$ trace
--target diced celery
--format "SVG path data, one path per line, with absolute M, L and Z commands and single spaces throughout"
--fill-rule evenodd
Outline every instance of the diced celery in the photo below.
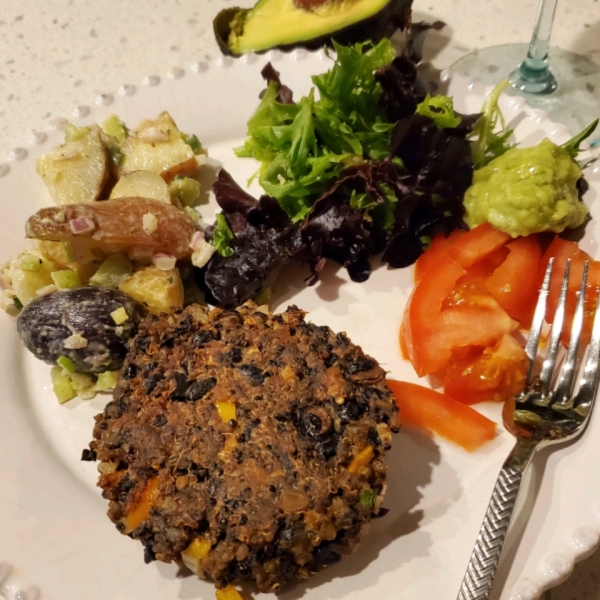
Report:
M 115 167 L 119 167 L 123 161 L 125 156 L 123 152 L 116 146 L 111 146 L 107 148 L 107 150 L 111 161 Z
M 71 142 L 78 141 L 82 139 L 89 134 L 91 130 L 90 127 L 77 127 L 71 123 L 67 123 L 64 130 L 65 132 L 65 142 Z
M 100 266 L 96 272 L 90 279 L 90 284 L 99 287 L 118 288 L 121 283 L 132 275 L 133 269 L 131 262 L 125 253 L 116 253 L 108 256 L 104 262 Z
M 68 358 L 69 357 L 63 355 L 58 358 L 56 362 L 57 362 L 57 365 L 61 367 L 70 373 L 74 372 L 76 368 L 75 365 L 72 360 Z
M 82 284 L 78 274 L 74 271 L 70 270 L 59 270 L 51 273 L 52 280 L 57 287 L 61 289 L 70 289 L 82 286 Z
M 101 391 L 108 391 L 114 389 L 118 381 L 119 377 L 119 371 L 106 371 L 99 374 L 96 385 L 96 390 Z
M 94 397 L 96 392 L 95 389 L 95 377 L 91 375 L 74 372 L 70 374 L 71 384 L 77 395 L 84 399 L 90 399 Z
M 181 136 L 184 142 L 190 146 L 196 155 L 203 153 L 203 149 L 198 137 L 194 134 L 189 135 L 181 132 Z
M 69 242 L 61 242 L 61 244 L 65 251 L 68 260 L 72 262 L 75 262 L 75 256 L 73 250 L 72 244 Z
M 18 310 L 22 310 L 23 306 L 23 304 L 18 297 L 15 296 L 13 299 L 13 303 L 16 309 Z
M 172 181 L 169 188 L 171 196 L 179 199 L 183 206 L 192 206 L 196 203 L 200 196 L 201 188 L 200 183 L 196 180 L 191 178 L 177 175 Z
M 196 209 L 189 206 L 184 206 L 184 210 L 188 215 L 193 220 L 195 224 L 199 224 L 200 220 L 200 214 Z
M 21 270 L 31 272 L 35 272 L 40 270 L 42 266 L 43 262 L 41 258 L 37 256 L 30 254 L 25 254 L 18 258 L 18 263 Z
M 60 367 L 53 367 L 51 370 L 51 378 L 54 392 L 60 404 L 62 404 L 75 397 L 76 395 L 72 385 L 71 380 L 68 374 L 65 374 L 64 370 Z
M 127 136 L 127 130 L 124 122 L 120 120 L 118 116 L 113 114 L 104 121 L 102 125 L 102 131 L 107 135 L 112 137 L 118 142 L 122 142 Z

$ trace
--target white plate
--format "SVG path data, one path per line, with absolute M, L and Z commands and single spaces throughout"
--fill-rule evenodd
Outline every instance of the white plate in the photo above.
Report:
M 94 415 L 101 410 L 107 398 L 58 405 L 50 388 L 49 367 L 35 360 L 20 346 L 13 318 L 1 314 L 0 325 L 0 590 L 8 599 L 97 600 L 214 599 L 214 587 L 191 576 L 182 576 L 174 565 L 144 564 L 141 544 L 118 534 L 105 515 L 107 506 L 95 485 L 96 465 L 78 460 L 90 438 Z M 454 600 L 459 586 L 497 474 L 513 441 L 500 427 L 497 439 L 472 455 L 450 444 L 408 428 L 396 437 L 389 459 L 388 516 L 374 522 L 360 549 L 337 565 L 279 595 L 282 600 L 304 597 L 323 600 L 352 599 Z M 585 557 L 597 544 L 600 530 L 600 467 L 594 465 L 600 453 L 600 414 L 596 416 L 582 441 L 536 457 L 521 516 L 507 539 L 507 553 L 502 562 L 496 598 L 532 598 L 567 575 L 574 560 Z M 254 109 L 263 84 L 259 72 L 267 58 L 251 56 L 241 60 L 222 59 L 214 64 L 200 63 L 187 70 L 175 70 L 161 82 L 154 78 L 105 96 L 82 118 L 75 112 L 74 123 L 98 122 L 114 112 L 132 126 L 167 109 L 183 131 L 196 133 L 214 159 L 221 161 L 239 181 L 244 181 L 256 168 L 252 161 L 236 159 L 231 149 L 244 139 L 246 121 Z M 304 288 L 301 283 L 280 292 L 280 308 L 290 300 L 307 310 L 312 321 L 345 331 L 370 354 L 378 358 L 393 377 L 417 381 L 409 365 L 400 359 L 396 335 L 412 279 L 412 270 L 377 269 L 366 284 L 351 284 L 343 271 L 330 267 L 316 288 Z M 2 233 L 1 262 L 6 261 L 25 245 L 23 226 L 26 218 L 50 200 L 34 170 L 35 157 L 63 140 L 61 131 L 52 131 L 45 140 L 37 138 L 25 152 L 16 152 L 7 169 L 0 164 L 0 229 Z M 286 55 L 274 51 L 270 57 L 286 82 L 298 96 L 308 91 L 310 75 L 327 69 L 330 61 L 321 53 L 298 52 Z M 568 133 L 517 99 L 508 99 L 502 108 L 524 144 L 536 143 L 545 133 L 561 143 Z M 486 89 L 456 78 L 449 83 L 459 110 L 478 111 Z M 598 219 L 599 168 L 587 174 L 592 188 L 586 199 Z M 596 220 L 588 229 L 585 248 L 597 257 L 596 241 L 600 236 Z M 482 410 L 500 422 L 498 406 L 482 406 Z M 210 219 L 214 206 L 205 213 Z

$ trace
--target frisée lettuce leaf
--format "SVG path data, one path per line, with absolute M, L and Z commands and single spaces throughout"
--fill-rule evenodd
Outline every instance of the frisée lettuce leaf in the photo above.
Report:
M 345 168 L 372 159 L 380 159 L 386 157 L 390 133 L 394 125 L 386 121 L 380 103 L 382 88 L 375 75 L 377 70 L 390 63 L 394 57 L 394 50 L 387 39 L 376 45 L 366 43 L 348 47 L 335 44 L 336 56 L 333 67 L 327 72 L 312 78 L 315 87 L 295 104 L 283 103 L 280 94 L 281 85 L 278 75 L 273 76 L 273 69 L 264 75 L 270 82 L 255 113 L 248 122 L 248 136 L 243 146 L 236 149 L 236 155 L 244 157 L 252 157 L 261 162 L 258 177 L 261 185 L 267 194 L 277 199 L 294 223 L 299 222 L 306 216 L 315 200 Z
M 498 104 L 500 96 L 509 83 L 506 78 L 495 86 L 487 97 L 483 105 L 481 117 L 476 123 L 470 136 L 472 143 L 472 150 L 474 165 L 477 170 L 515 146 L 509 141 L 514 131 L 506 127 L 504 118 Z
M 428 94 L 422 102 L 416 106 L 416 114 L 428 117 L 433 120 L 436 125 L 441 129 L 448 128 L 456 128 L 461 122 L 461 117 L 456 114 L 453 107 L 453 101 L 451 97 L 440 95 L 432 97 Z

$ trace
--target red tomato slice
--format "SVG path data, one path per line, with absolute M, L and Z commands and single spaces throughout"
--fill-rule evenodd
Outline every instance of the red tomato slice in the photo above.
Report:
M 440 324 L 442 331 L 439 332 L 439 339 L 436 344 L 447 346 L 451 349 L 474 345 L 486 346 L 492 344 L 503 335 L 515 330 L 519 325 L 489 296 L 483 297 L 480 304 L 469 306 L 461 306 L 443 311 L 441 315 Z
M 449 255 L 457 262 L 466 269 L 483 260 L 507 243 L 511 239 L 510 235 L 493 229 L 488 223 L 484 223 L 460 236 L 448 251 Z
M 465 273 L 461 266 L 447 257 L 426 273 L 414 289 L 405 313 L 401 332 L 408 357 L 420 377 L 438 371 L 446 366 L 455 348 L 473 345 L 484 346 L 492 344 L 504 334 L 514 330 L 518 325 L 489 294 L 480 290 L 476 285 L 467 284 L 456 287 L 456 283 Z
M 518 394 L 522 391 L 529 366 L 529 361 L 522 346 L 510 334 L 505 334 L 495 345 L 484 348 L 480 347 L 470 347 L 463 352 L 454 352 L 450 363 L 444 372 L 444 390 L 447 395 L 466 404 L 471 404 L 487 400 L 503 401 Z
M 589 265 L 584 322 L 584 327 L 582 333 L 582 343 L 586 344 L 589 340 L 600 287 L 600 262 L 592 260 L 588 254 L 579 248 L 578 244 L 556 236 L 546 251 L 542 260 L 542 264 L 540 280 L 547 266 L 550 257 L 555 257 L 547 310 L 547 321 L 551 323 L 558 303 L 562 281 L 567 260 L 571 258 L 570 276 L 568 288 L 565 321 L 563 328 L 562 342 L 568 345 L 570 331 L 576 306 L 578 293 L 585 260 L 591 261 Z
M 439 326 L 438 319 L 444 300 L 452 291 L 456 282 L 465 272 L 459 264 L 446 257 L 429 270 L 426 277 L 421 280 L 414 289 L 405 310 L 401 332 L 407 356 L 415 369 L 420 376 L 438 370 L 450 359 L 450 349 L 443 355 L 437 355 L 439 348 L 433 342 Z
M 418 282 L 427 271 L 438 264 L 447 254 L 450 247 L 462 236 L 467 232 L 455 228 L 447 237 L 443 233 L 439 233 L 434 237 L 430 246 L 417 260 L 415 264 L 415 271 L 414 276 L 415 282 Z
M 487 280 L 485 288 L 506 311 L 513 318 L 517 320 L 524 326 L 530 326 L 538 294 L 538 280 L 532 275 L 539 272 L 542 253 L 537 235 L 519 238 L 507 245 L 509 253 L 507 257 L 494 271 Z
M 486 286 L 487 280 L 494 271 L 501 265 L 508 255 L 508 249 L 504 246 L 495 251 L 484 259 L 468 268 L 466 274 L 457 283 L 457 285 L 468 285 L 473 284 L 481 290 L 487 293 Z
M 394 395 L 400 410 L 401 419 L 403 423 L 428 429 L 458 444 L 470 452 L 495 437 L 496 424 L 468 406 L 434 390 L 410 383 L 392 380 L 388 380 L 387 385 Z

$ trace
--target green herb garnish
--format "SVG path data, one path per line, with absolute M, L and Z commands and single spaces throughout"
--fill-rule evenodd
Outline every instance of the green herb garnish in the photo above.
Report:
M 219 213 L 216 217 L 216 225 L 213 234 L 213 239 L 212 244 L 220 255 L 224 257 L 229 257 L 233 255 L 234 251 L 230 246 L 229 242 L 235 237 L 226 220 L 223 214 Z

